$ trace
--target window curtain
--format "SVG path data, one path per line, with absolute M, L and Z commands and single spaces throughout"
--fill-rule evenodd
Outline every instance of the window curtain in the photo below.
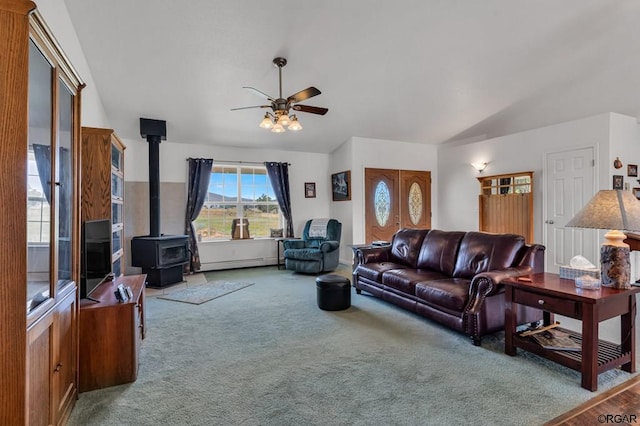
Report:
M 188 241 L 190 253 L 190 262 L 185 267 L 187 273 L 191 273 L 199 271 L 201 267 L 200 259 L 193 221 L 197 218 L 207 197 L 213 161 L 213 159 L 193 158 L 189 158 L 188 187 L 186 214 L 186 225 L 185 230 L 188 237 Z
M 285 219 L 286 224 L 285 237 L 294 238 L 290 196 L 288 169 L 288 163 L 269 162 L 265 162 L 266 167 L 270 181 L 272 185 L 281 211 Z
M 51 158 L 50 147 L 49 145 L 33 144 L 34 155 L 41 185 L 46 199 L 49 204 L 51 203 Z

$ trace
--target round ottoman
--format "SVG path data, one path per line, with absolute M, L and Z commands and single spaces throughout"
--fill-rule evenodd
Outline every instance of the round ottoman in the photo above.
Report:
M 316 279 L 317 297 L 317 304 L 320 309 L 332 311 L 348 309 L 351 304 L 351 284 L 349 279 L 339 275 L 331 274 L 318 276 Z

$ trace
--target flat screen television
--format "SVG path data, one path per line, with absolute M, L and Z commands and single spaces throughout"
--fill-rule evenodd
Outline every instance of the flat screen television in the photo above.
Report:
M 95 289 L 111 274 L 112 262 L 111 237 L 112 229 L 111 223 L 109 219 L 95 220 L 85 221 L 82 226 L 81 268 L 80 298 L 88 298 Z

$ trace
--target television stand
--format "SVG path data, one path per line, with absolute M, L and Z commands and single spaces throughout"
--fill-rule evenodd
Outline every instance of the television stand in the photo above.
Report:
M 81 299 L 78 325 L 79 329 L 79 392 L 83 392 L 131 382 L 137 380 L 139 352 L 145 333 L 145 324 L 144 307 L 146 274 L 116 277 L 113 281 L 105 281 L 90 295 L 100 303 L 93 303 L 86 299 Z M 119 284 L 130 287 L 133 294 L 132 298 L 124 302 L 118 302 L 113 292 Z

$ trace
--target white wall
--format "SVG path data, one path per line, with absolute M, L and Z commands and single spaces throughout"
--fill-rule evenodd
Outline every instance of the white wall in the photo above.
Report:
M 617 175 L 623 175 L 625 184 L 626 182 L 630 191 L 635 187 L 640 187 L 640 183 L 637 181 L 640 177 L 627 177 L 627 165 L 630 164 L 640 165 L 640 127 L 635 118 L 619 114 L 611 113 L 610 142 L 610 151 L 608 161 L 608 171 L 610 176 Z M 613 165 L 615 158 L 619 157 L 623 164 L 623 168 L 615 169 Z M 612 178 L 601 184 L 603 189 L 610 189 L 612 184 Z
M 185 144 L 165 141 L 160 144 L 160 183 L 184 183 L 186 194 L 187 167 L 187 158 L 194 157 L 212 158 L 218 160 L 252 162 L 276 161 L 290 163 L 289 172 L 291 199 L 295 235 L 300 237 L 306 220 L 313 218 L 329 217 L 331 195 L 329 177 L 329 155 L 288 151 L 245 149 L 207 145 Z M 256 239 L 239 241 L 205 242 L 198 245 L 204 270 L 211 270 L 238 267 L 268 265 L 276 263 L 276 245 L 272 239 Z M 127 147 L 125 151 L 125 182 L 148 182 L 148 143 L 144 140 L 123 140 Z M 304 182 L 316 182 L 316 198 L 305 198 Z M 161 233 L 171 229 L 183 229 L 183 223 L 161 223 Z M 125 193 L 125 209 L 127 205 L 126 200 L 137 194 Z M 162 203 L 163 195 L 161 191 L 161 208 L 168 208 Z M 180 216 L 184 222 L 184 213 Z M 125 231 L 129 224 L 125 223 Z
M 331 173 L 351 170 L 351 201 L 332 202 L 331 212 L 333 216 L 341 221 L 343 225 L 342 248 L 354 244 L 365 243 L 364 208 L 364 168 L 381 168 L 430 171 L 432 178 L 432 227 L 436 226 L 438 220 L 435 206 L 438 199 L 438 191 L 437 184 L 438 178 L 437 147 L 433 145 L 420 144 L 395 141 L 353 137 L 331 154 Z M 352 255 L 351 250 L 341 249 L 341 263 L 351 263 Z
M 536 242 L 544 243 L 543 185 L 544 181 L 543 173 L 545 156 L 549 153 L 569 149 L 588 147 L 596 147 L 597 188 L 610 188 L 609 163 L 610 129 L 612 125 L 612 115 L 608 113 L 510 135 L 464 145 L 442 145 L 438 151 L 439 183 L 438 210 L 440 219 L 439 224 L 442 229 L 477 230 L 479 225 L 478 218 L 478 205 L 479 183 L 476 178 L 481 175 L 469 164 L 473 162 L 485 161 L 489 163 L 482 175 L 491 175 L 524 171 L 534 171 L 534 238 Z M 624 135 L 625 143 L 629 143 L 627 130 Z M 628 125 L 627 120 L 618 120 L 623 122 Z
M 42 15 L 58 42 L 86 85 L 81 94 L 81 126 L 111 128 L 104 109 L 102 102 L 85 56 L 69 15 L 66 5 L 63 0 L 35 1 L 38 10 Z

